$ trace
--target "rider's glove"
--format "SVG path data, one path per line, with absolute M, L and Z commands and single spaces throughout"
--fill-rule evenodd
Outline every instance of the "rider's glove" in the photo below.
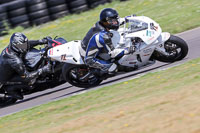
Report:
M 125 48 L 124 53 L 125 55 L 132 54 L 135 52 L 135 47 L 134 46 L 130 46 L 130 47 Z
M 43 67 L 39 69 L 38 68 L 39 75 L 46 73 L 52 73 L 52 65 L 49 63 Z
M 44 38 L 39 40 L 39 43 L 42 44 L 47 44 L 48 42 L 48 41 L 47 37 Z
M 51 73 L 52 71 L 52 66 L 49 62 L 47 65 L 45 65 L 42 69 L 44 73 Z

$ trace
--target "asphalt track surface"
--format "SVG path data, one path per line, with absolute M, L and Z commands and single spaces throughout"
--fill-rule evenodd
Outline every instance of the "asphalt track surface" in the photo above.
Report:
M 97 87 L 88 89 L 86 88 L 79 88 L 69 85 L 71 84 L 66 83 L 60 86 L 43 91 L 28 95 L 26 95 L 22 101 L 18 101 L 14 104 L 6 107 L 0 108 L 0 117 L 4 116 L 27 109 L 43 104 L 53 101 L 57 100 L 82 93 L 83 93 L 92 89 L 96 89 L 113 84 L 118 82 L 122 82 L 139 76 L 139 75 L 154 71 L 162 70 L 170 67 L 178 65 L 190 60 L 200 57 L 200 27 L 195 29 L 193 29 L 182 33 L 176 34 L 185 40 L 188 44 L 189 48 L 189 52 L 187 56 L 182 60 L 181 61 L 169 64 L 164 63 L 160 62 L 157 62 L 153 65 L 140 70 L 135 71 L 123 74 L 121 74 L 112 78 L 108 79 L 103 82 Z

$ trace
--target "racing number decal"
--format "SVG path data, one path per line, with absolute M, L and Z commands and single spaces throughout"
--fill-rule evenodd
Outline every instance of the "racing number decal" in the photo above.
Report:
M 62 55 L 61 56 L 61 60 L 68 60 L 66 58 L 66 54 Z

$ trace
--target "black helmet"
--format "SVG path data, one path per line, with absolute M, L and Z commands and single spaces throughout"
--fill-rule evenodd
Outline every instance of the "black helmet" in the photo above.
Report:
M 103 25 L 105 27 L 111 29 L 117 30 L 119 27 L 118 15 L 117 11 L 111 8 L 106 8 L 102 10 L 100 14 L 100 21 Z
M 22 33 L 16 32 L 18 33 L 14 33 L 11 37 L 10 40 L 10 45 L 9 43 L 10 47 L 10 48 L 19 53 L 26 53 L 27 52 L 29 47 L 28 44 L 28 40 L 26 36 Z

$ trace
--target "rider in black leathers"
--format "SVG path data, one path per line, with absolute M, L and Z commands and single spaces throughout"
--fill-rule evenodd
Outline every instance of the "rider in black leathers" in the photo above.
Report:
M 83 57 L 86 64 L 90 67 L 96 68 L 101 70 L 102 71 L 108 73 L 114 73 L 117 67 L 116 64 L 109 61 L 112 58 L 117 58 L 121 57 L 125 54 L 128 54 L 133 53 L 134 49 L 131 47 L 119 52 L 113 47 L 111 39 L 112 37 L 112 33 L 110 32 L 111 28 L 112 30 L 116 30 L 119 28 L 120 24 L 118 15 L 117 11 L 111 8 L 106 8 L 101 11 L 100 16 L 100 21 L 97 22 L 94 27 L 91 28 L 86 35 L 82 41 L 82 43 L 80 49 L 80 53 L 82 57 Z
M 26 36 L 24 34 L 20 33 L 15 33 L 11 36 L 9 45 L 2 51 L 0 58 L 0 81 L 1 87 L 3 84 L 3 88 L 7 93 L 7 94 L 14 98 L 19 99 L 23 99 L 23 95 L 21 94 L 21 90 L 24 85 L 27 84 L 31 84 L 31 81 L 36 78 L 40 75 L 44 73 L 47 73 L 51 71 L 51 66 L 52 65 L 48 64 L 42 68 L 32 72 L 27 71 L 23 61 L 25 56 L 29 49 L 30 49 L 38 45 L 45 44 L 48 42 L 45 38 L 40 40 L 28 40 Z

